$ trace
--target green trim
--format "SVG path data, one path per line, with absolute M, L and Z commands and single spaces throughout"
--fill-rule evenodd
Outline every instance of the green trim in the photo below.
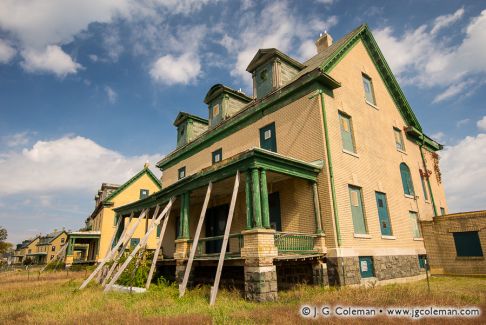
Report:
M 114 209 L 117 213 L 125 214 L 167 202 L 171 197 L 179 195 L 187 191 L 193 190 L 207 185 L 210 181 L 214 183 L 227 178 L 234 177 L 237 171 L 243 171 L 254 168 L 264 168 L 268 171 L 274 172 L 311 181 L 316 181 L 321 168 L 315 165 L 258 148 L 253 148 L 226 159 L 219 163 L 206 168 L 195 174 L 188 176 L 142 200 L 137 201 Z
M 185 112 L 179 112 L 173 124 L 176 127 L 183 123 L 186 120 L 191 120 L 196 121 L 203 124 L 208 125 L 208 120 L 198 116 Z
M 159 161 L 155 166 L 162 170 L 169 168 L 190 157 L 202 150 L 238 131 L 252 124 L 263 116 L 274 112 L 301 97 L 324 86 L 334 89 L 340 87 L 340 83 L 316 68 L 300 77 L 295 81 L 285 86 L 259 101 L 253 101 L 239 113 L 229 118 L 203 134 L 189 143 L 177 149 Z
M 159 191 L 162 187 L 161 184 L 154 174 L 152 173 L 148 167 L 144 167 L 144 168 L 129 180 L 122 185 L 113 192 L 106 198 L 103 201 L 103 203 L 107 203 L 111 201 L 119 194 L 123 191 L 129 186 L 145 174 L 147 174 L 149 177 L 159 189 Z
M 252 210 L 251 189 L 251 174 L 249 170 L 246 172 L 245 179 L 245 186 L 246 206 L 246 229 L 251 229 L 252 227 L 252 219 L 253 219 L 252 214 Z
M 253 168 L 251 171 L 252 179 L 252 195 L 254 223 L 255 228 L 261 228 L 262 226 L 262 219 L 261 198 L 260 187 L 259 172 L 257 168 Z
M 208 104 L 213 100 L 222 94 L 224 94 L 228 96 L 231 95 L 232 97 L 240 99 L 242 101 L 247 102 L 245 103 L 251 102 L 252 98 L 248 96 L 242 92 L 235 90 L 222 84 L 214 84 L 210 89 L 206 95 L 204 99 L 204 104 Z
M 405 131 L 408 139 L 412 140 L 414 142 L 418 145 L 420 146 L 424 146 L 433 151 L 438 151 L 443 149 L 443 146 L 426 135 L 419 130 L 411 126 L 408 126 Z
M 265 169 L 262 169 L 260 173 L 260 189 L 261 199 L 262 219 L 262 223 L 263 227 L 269 229 L 270 227 L 269 206 L 268 195 L 267 182 L 266 173 Z
M 422 128 L 406 98 L 390 68 L 367 25 L 364 23 L 348 41 L 344 43 L 328 58 L 321 64 L 321 67 L 324 72 L 330 73 L 335 66 L 344 58 L 357 43 L 361 40 L 368 52 L 386 87 L 398 108 L 402 116 L 408 124 L 421 131 Z
M 305 69 L 305 65 L 287 55 L 279 50 L 275 48 L 270 48 L 268 49 L 259 49 L 247 67 L 246 71 L 251 73 L 271 59 L 275 57 L 279 58 L 283 61 L 291 65 L 299 70 Z
M 326 152 L 328 164 L 329 173 L 331 189 L 332 197 L 333 211 L 335 223 L 335 227 L 338 247 L 342 246 L 341 245 L 341 238 L 339 220 L 337 202 L 335 187 L 331 153 L 327 120 L 327 114 L 325 109 L 324 94 L 322 90 L 319 90 L 323 120 L 325 136 Z

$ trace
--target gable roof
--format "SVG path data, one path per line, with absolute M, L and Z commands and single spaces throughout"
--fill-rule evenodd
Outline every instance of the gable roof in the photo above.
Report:
M 216 97 L 223 93 L 228 93 L 247 103 L 253 100 L 252 99 L 252 98 L 248 96 L 244 93 L 231 88 L 226 86 L 222 84 L 214 84 L 209 90 L 204 99 L 204 104 L 208 104 Z
M 300 70 L 306 67 L 304 65 L 295 59 L 292 58 L 286 54 L 275 48 L 270 48 L 266 49 L 259 49 L 258 51 L 245 70 L 251 73 L 259 66 L 264 63 L 271 58 L 275 56 L 288 63 L 296 68 Z
M 173 124 L 173 125 L 177 127 L 178 126 L 186 120 L 188 119 L 192 119 L 206 125 L 208 124 L 208 120 L 198 116 L 185 112 L 179 112 Z
M 146 165 L 143 169 L 113 192 L 106 198 L 103 201 L 103 203 L 108 203 L 112 201 L 114 197 L 115 197 L 133 183 L 145 174 L 154 182 L 156 186 L 160 189 L 162 188 L 160 181 L 157 178 L 150 170 Z

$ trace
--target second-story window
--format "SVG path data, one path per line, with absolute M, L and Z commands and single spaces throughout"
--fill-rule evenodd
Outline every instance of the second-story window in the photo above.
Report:
M 178 171 L 178 179 L 181 179 L 185 177 L 186 175 L 186 167 L 184 166 L 185 167 L 181 167 Z
M 403 137 L 402 132 L 401 130 L 397 128 L 393 128 L 395 141 L 396 147 L 396 149 L 401 151 L 405 151 L 405 149 Z
M 222 148 L 218 149 L 213 152 L 212 153 L 212 164 L 220 162 L 222 159 Z
M 275 152 L 277 152 L 276 133 L 275 127 L 275 123 L 271 123 L 271 124 L 265 126 L 260 129 L 260 144 L 261 148 Z
M 149 190 L 145 189 L 140 189 L 140 199 L 142 199 L 149 196 Z
M 339 112 L 339 117 L 341 133 L 343 145 L 343 149 L 349 152 L 356 153 L 356 150 L 354 140 L 352 125 L 351 121 L 351 117 L 345 114 L 346 113 Z
M 51 249 L 51 251 L 55 251 L 56 247 L 55 249 L 55 246 L 52 246 Z
M 400 163 L 400 170 L 404 192 L 404 194 L 409 196 L 413 196 L 415 195 L 409 167 L 404 163 Z
M 61 244 L 64 244 L 65 242 L 65 238 L 61 238 Z
M 364 74 L 362 74 L 362 77 L 365 95 L 365 100 L 369 103 L 373 105 L 376 105 L 376 101 L 375 99 L 372 81 L 372 79 L 368 76 Z

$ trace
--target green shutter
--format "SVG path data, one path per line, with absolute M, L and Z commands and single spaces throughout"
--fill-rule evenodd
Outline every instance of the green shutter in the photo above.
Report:
M 260 129 L 260 144 L 261 148 L 265 149 L 270 151 L 277 152 L 276 134 L 275 123 L 272 123 Z
M 405 194 L 410 195 L 414 195 L 413 183 L 412 183 L 410 171 L 409 167 L 404 163 L 400 163 L 400 170 L 404 192 Z
M 341 113 L 339 113 L 339 118 L 341 134 L 343 145 L 343 149 L 354 153 L 356 152 L 354 143 L 353 138 L 353 131 L 350 117 Z
M 477 231 L 470 231 L 466 232 L 454 232 L 453 236 L 455 244 L 457 256 L 460 257 L 482 257 L 483 253 L 479 236 Z
M 367 234 L 366 227 L 364 216 L 363 207 L 362 202 L 361 189 L 353 186 L 349 186 L 350 202 L 353 223 L 354 229 L 355 234 Z

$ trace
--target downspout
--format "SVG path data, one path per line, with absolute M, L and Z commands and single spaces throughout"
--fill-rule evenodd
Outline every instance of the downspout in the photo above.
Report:
M 425 170 L 424 172 L 426 176 L 429 192 L 431 199 L 433 207 L 434 215 L 434 217 L 437 217 L 437 211 L 433 194 L 431 187 L 430 181 L 427 168 L 426 163 L 423 152 L 423 148 L 425 141 L 425 137 L 422 133 L 421 135 L 422 139 L 422 143 L 420 146 L 420 151 L 423 164 Z
M 325 136 L 326 151 L 329 173 L 330 181 L 332 198 L 334 221 L 338 247 L 342 246 L 341 245 L 341 238 L 339 222 L 337 204 L 335 188 L 334 180 L 334 176 L 332 163 L 330 146 L 329 141 L 329 136 L 327 122 L 327 117 L 325 108 L 324 97 L 324 93 L 322 89 L 319 89 L 318 93 L 320 94 L 321 107 L 323 116 L 323 120 Z

